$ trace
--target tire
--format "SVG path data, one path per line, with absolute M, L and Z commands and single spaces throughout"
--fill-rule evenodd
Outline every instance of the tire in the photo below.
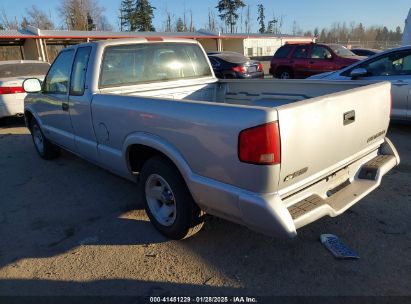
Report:
M 34 145 L 37 151 L 41 158 L 48 160 L 50 160 L 56 158 L 60 155 L 60 148 L 50 142 L 45 136 L 36 120 L 33 118 L 30 125 L 30 129 Z
M 294 77 L 293 73 L 290 69 L 286 68 L 282 68 L 276 73 L 276 77 L 280 79 L 293 79 Z
M 204 224 L 204 213 L 195 203 L 186 185 L 184 180 L 175 166 L 166 158 L 157 156 L 152 158 L 145 162 L 141 171 L 139 185 L 146 212 L 151 222 L 158 231 L 169 238 L 178 240 L 190 237 L 199 231 Z

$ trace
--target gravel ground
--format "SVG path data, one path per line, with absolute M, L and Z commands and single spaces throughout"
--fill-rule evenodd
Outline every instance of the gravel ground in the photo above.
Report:
M 244 227 L 213 217 L 208 218 L 204 229 L 193 238 L 181 241 L 169 241 L 157 233 L 148 221 L 138 198 L 135 185 L 65 152 L 55 161 L 43 161 L 36 154 L 28 131 L 20 120 L 0 120 L 0 295 L 242 295 L 411 295 L 411 126 L 391 126 L 390 136 L 400 152 L 402 163 L 385 177 L 381 187 L 338 218 L 324 218 L 299 230 L 298 238 L 290 240 L 270 238 L 253 232 Z M 362 256 L 360 260 L 338 261 L 318 242 L 321 233 L 335 233 Z

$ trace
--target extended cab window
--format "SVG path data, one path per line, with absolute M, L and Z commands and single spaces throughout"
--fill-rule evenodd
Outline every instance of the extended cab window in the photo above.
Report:
M 85 85 L 85 81 L 89 56 L 90 58 L 91 47 L 80 47 L 77 51 L 74 61 L 73 65 L 71 78 L 70 85 L 70 95 L 82 96 L 84 93 Z
M 298 47 L 297 47 L 293 55 L 293 58 L 307 58 L 308 50 L 308 46 L 300 46 Z
M 43 93 L 62 94 L 67 94 L 68 90 L 68 85 L 69 81 L 73 55 L 74 51 L 70 50 L 68 51 L 64 51 L 60 53 L 50 68 L 43 85 Z
M 138 84 L 142 83 L 164 81 L 191 78 L 210 76 L 212 75 L 208 62 L 204 54 L 198 45 L 194 44 L 180 43 L 162 43 L 160 44 L 138 44 L 111 46 L 106 48 L 103 58 L 100 79 L 100 86 L 105 87 Z

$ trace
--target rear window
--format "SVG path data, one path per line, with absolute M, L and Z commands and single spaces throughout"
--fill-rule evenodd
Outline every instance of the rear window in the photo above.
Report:
M 0 65 L 0 78 L 15 77 L 19 77 L 26 76 L 28 77 L 33 76 L 46 75 L 48 70 L 50 66 L 48 63 L 15 63 L 13 64 L 4 64 Z
M 276 52 L 274 56 L 274 58 L 287 58 L 292 48 L 291 46 L 282 46 L 284 47 L 280 47 Z
M 100 79 L 100 86 L 103 87 L 129 85 L 151 82 L 165 81 L 200 77 L 211 76 L 212 74 L 207 60 L 199 46 L 195 44 L 177 43 L 163 43 L 159 44 L 140 44 L 111 46 L 106 48 L 103 58 Z

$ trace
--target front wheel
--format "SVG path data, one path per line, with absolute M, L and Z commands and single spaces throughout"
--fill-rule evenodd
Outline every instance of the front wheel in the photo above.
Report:
M 140 181 L 140 191 L 142 194 L 145 205 L 146 212 L 152 223 L 159 232 L 172 239 L 181 239 L 189 237 L 198 232 L 202 227 L 204 223 L 204 214 L 194 201 L 182 177 L 179 172 L 169 160 L 163 157 L 153 157 L 146 162 L 141 170 Z
M 39 125 L 35 119 L 32 119 L 30 126 L 30 130 L 31 132 L 34 145 L 39 155 L 44 159 L 48 160 L 53 159 L 59 156 L 60 152 L 60 149 L 49 141 L 44 135 Z

